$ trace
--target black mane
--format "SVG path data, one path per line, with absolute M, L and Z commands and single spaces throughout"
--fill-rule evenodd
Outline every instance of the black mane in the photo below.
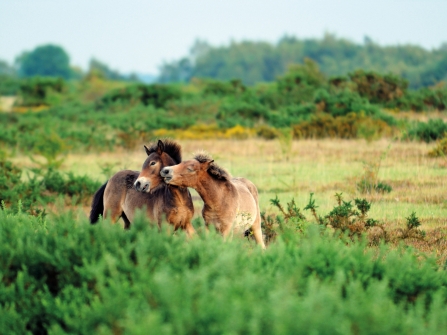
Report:
M 214 179 L 223 180 L 229 181 L 231 179 L 231 175 L 224 169 L 219 166 L 213 162 L 212 162 L 209 167 L 207 171 Z M 205 162 L 213 160 L 211 156 L 206 153 L 203 152 L 195 154 L 194 159 L 195 159 L 201 163 L 205 163 Z
M 182 159 L 181 148 L 180 144 L 179 144 L 172 140 L 166 139 L 162 140 L 161 141 L 163 142 L 164 146 L 164 152 L 170 156 L 176 163 L 177 164 L 181 163 Z M 154 142 L 156 143 L 151 143 L 149 147 L 148 148 L 148 155 L 152 153 L 157 152 L 158 148 L 158 142 Z

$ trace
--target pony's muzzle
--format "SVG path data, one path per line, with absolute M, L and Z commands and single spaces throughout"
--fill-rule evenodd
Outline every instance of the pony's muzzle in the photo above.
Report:
M 149 192 L 150 188 L 150 182 L 147 181 L 142 178 L 138 178 L 134 184 L 136 190 L 140 192 Z
M 167 167 L 164 167 L 160 172 L 161 177 L 165 179 L 163 180 L 167 183 L 172 180 L 173 174 L 173 172 L 171 168 Z

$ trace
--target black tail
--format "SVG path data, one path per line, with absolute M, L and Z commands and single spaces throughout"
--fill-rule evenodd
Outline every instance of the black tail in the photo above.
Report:
M 89 216 L 91 224 L 95 224 L 99 219 L 99 215 L 103 215 L 104 207 L 104 202 L 103 200 L 104 196 L 104 192 L 108 182 L 105 183 L 105 184 L 100 187 L 94 195 L 91 207 L 90 216 Z

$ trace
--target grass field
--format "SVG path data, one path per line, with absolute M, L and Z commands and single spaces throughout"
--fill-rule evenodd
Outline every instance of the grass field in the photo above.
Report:
M 337 205 L 334 194 L 342 192 L 346 201 L 365 197 L 372 202 L 370 217 L 380 220 L 393 229 L 403 226 L 412 212 L 416 212 L 427 235 L 422 238 L 372 245 L 365 239 L 357 241 L 333 233 L 333 229 L 305 223 L 302 232 L 290 223 L 279 228 L 276 236 L 263 253 L 251 240 L 235 238 L 224 242 L 220 236 L 200 230 L 195 238 L 189 239 L 183 234 L 173 234 L 166 224 L 161 232 L 139 215 L 130 230 L 125 231 L 107 221 L 91 226 L 86 218 L 90 207 L 71 206 L 77 211 L 64 211 L 68 204 L 58 200 L 46 208 L 50 214 L 44 218 L 8 210 L 0 211 L 0 268 L 2 275 L 0 294 L 5 302 L 0 305 L 0 334 L 145 334 L 149 331 L 159 334 L 443 334 L 446 328 L 447 210 L 444 193 L 447 164 L 444 158 L 428 158 L 427 153 L 433 145 L 384 141 L 375 142 L 330 140 L 282 142 L 257 140 L 231 141 L 204 141 L 181 141 L 184 159 L 192 158 L 194 152 L 205 150 L 214 156 L 216 162 L 234 175 L 248 177 L 258 186 L 262 211 L 273 213 L 278 210 L 269 201 L 277 196 L 284 204 L 293 198 L 301 209 L 307 205 L 310 193 L 314 193 L 319 214 L 324 216 Z M 124 151 L 67 155 L 61 169 L 103 181 L 120 169 L 139 169 L 146 156 L 142 147 L 128 152 Z M 370 167 L 376 167 L 377 179 L 393 187 L 390 193 L 360 194 L 356 186 Z M 28 158 L 16 156 L 13 162 L 28 168 L 36 164 Z M 200 216 L 201 200 L 195 194 L 196 215 Z M 311 214 L 305 211 L 308 220 L 313 221 Z
M 424 229 L 447 225 L 447 200 L 445 196 L 445 190 L 447 182 L 447 158 L 429 158 L 426 153 L 435 145 L 416 142 L 394 142 L 387 140 L 368 142 L 361 140 L 305 140 L 288 143 L 255 139 L 249 140 L 223 140 L 179 141 L 183 149 L 183 159 L 190 159 L 196 151 L 204 150 L 212 155 L 216 163 L 225 168 L 234 176 L 242 176 L 251 180 L 257 185 L 260 195 L 261 211 L 273 212 L 277 210 L 270 204 L 270 200 L 276 196 L 284 203 L 294 198 L 299 208 L 305 207 L 309 199 L 310 193 L 314 193 L 319 214 L 324 216 L 335 204 L 335 193 L 342 192 L 345 200 L 351 200 L 358 197 L 364 197 L 373 203 L 370 216 L 388 223 L 400 225 L 414 211 L 422 221 Z M 130 169 L 139 170 L 146 156 L 143 147 L 130 151 L 119 150 L 112 153 L 69 154 L 60 169 L 78 174 L 85 174 L 100 181 L 105 181 L 110 174 L 122 169 Z M 366 169 L 376 166 L 377 179 L 390 185 L 393 190 L 389 193 L 360 194 L 357 188 L 357 182 L 364 176 Z M 15 161 L 25 166 L 32 166 L 31 162 L 26 158 L 16 156 Z M 195 196 L 196 215 L 200 215 L 202 201 Z M 311 215 L 305 212 L 310 220 Z

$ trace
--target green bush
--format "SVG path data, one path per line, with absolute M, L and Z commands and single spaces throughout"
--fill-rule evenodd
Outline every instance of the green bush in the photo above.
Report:
M 180 92 L 172 85 L 150 84 L 152 85 L 135 84 L 119 89 L 113 90 L 102 97 L 97 103 L 97 108 L 103 108 L 111 104 L 120 103 L 125 105 L 129 104 L 133 105 L 138 104 L 142 104 L 145 106 L 152 105 L 158 108 L 164 107 L 168 101 L 180 98 Z
M 224 242 L 221 237 L 213 233 L 188 240 L 183 234 L 171 234 L 164 228 L 162 232 L 139 217 L 128 232 L 106 221 L 93 227 L 86 220 L 75 220 L 71 214 L 45 219 L 0 210 L 0 269 L 2 276 L 0 283 L 0 334 L 122 333 L 143 334 L 148 332 L 160 334 L 330 334 L 443 334 L 447 326 L 447 313 L 444 307 L 447 300 L 447 281 L 445 271 L 439 270 L 431 257 L 421 261 L 409 249 L 391 250 L 385 246 L 370 251 L 364 241 L 353 242 L 324 233 L 312 226 L 303 234 L 285 230 L 265 252 L 250 249 L 254 244 L 237 238 Z
M 296 104 L 310 102 L 313 100 L 314 94 L 317 89 L 324 86 L 326 82 L 324 75 L 320 72 L 316 63 L 309 59 L 306 59 L 303 65 L 295 65 L 291 66 L 286 74 L 278 78 L 277 83 L 278 92 L 282 95 L 285 103 L 288 104 Z
M 331 93 L 326 90 L 320 89 L 315 93 L 315 103 L 320 106 L 320 110 L 330 114 L 335 117 L 344 116 L 351 112 L 358 113 L 362 112 L 368 116 L 373 116 L 380 113 L 378 106 L 370 104 L 367 99 L 361 97 L 358 93 L 347 90 L 343 90 L 333 93 Z
M 367 98 L 370 103 L 379 104 L 385 104 L 400 98 L 405 95 L 408 85 L 408 81 L 396 75 L 390 74 L 383 75 L 370 71 L 371 72 L 359 70 L 349 74 L 350 80 L 356 84 L 356 91 L 363 97 Z
M 0 74 L 0 96 L 14 96 L 18 94 L 20 87 L 20 79 L 13 77 L 5 75 Z
M 222 96 L 235 95 L 245 92 L 246 88 L 240 80 L 232 80 L 228 82 L 223 81 L 211 80 L 207 80 L 205 87 L 202 92 L 206 95 L 213 95 Z
M 294 138 L 342 138 L 346 139 L 361 138 L 371 139 L 382 136 L 389 136 L 391 133 L 391 128 L 386 122 L 366 116 L 362 113 L 351 112 L 347 115 L 336 117 L 326 113 L 320 113 L 313 115 L 308 121 L 304 121 L 294 126 L 293 127 L 293 134 Z M 366 134 L 365 129 L 369 129 Z
M 22 106 L 32 106 L 47 105 L 51 105 L 49 98 L 52 93 L 63 93 L 66 88 L 66 84 L 64 80 L 60 78 L 42 77 L 33 77 L 28 79 L 21 81 L 20 86 L 20 90 L 19 94 L 22 100 L 21 103 Z
M 436 146 L 436 147 L 429 151 L 428 155 L 431 157 L 446 157 L 447 155 L 447 138 L 445 135 L 438 143 Z
M 304 121 L 309 120 L 315 113 L 317 109 L 315 104 L 310 103 L 291 105 L 281 108 L 277 111 L 271 111 L 268 115 L 268 123 L 272 126 L 277 128 L 288 127 L 299 124 Z
M 92 196 L 101 185 L 99 182 L 93 180 L 86 176 L 77 176 L 72 173 L 62 173 L 52 168 L 47 170 L 37 168 L 33 170 L 33 174 L 28 175 L 27 181 L 22 181 L 23 170 L 6 160 L 0 159 L 0 202 L 9 207 L 15 206 L 20 202 L 23 210 L 32 214 L 39 214 L 42 208 L 47 204 L 55 201 L 56 196 L 67 196 L 70 200 L 70 205 L 79 204 L 89 204 Z
M 239 125 L 246 127 L 252 127 L 259 122 L 268 118 L 268 109 L 260 103 L 256 102 L 247 102 L 243 100 L 237 99 L 227 99 L 222 103 L 216 116 L 217 122 L 220 127 L 225 128 L 230 128 Z
M 413 123 L 407 133 L 406 138 L 414 140 L 418 140 L 423 141 L 428 143 L 434 141 L 438 140 L 444 137 L 447 132 L 447 124 L 441 119 L 431 119 L 426 122 L 417 122 Z

